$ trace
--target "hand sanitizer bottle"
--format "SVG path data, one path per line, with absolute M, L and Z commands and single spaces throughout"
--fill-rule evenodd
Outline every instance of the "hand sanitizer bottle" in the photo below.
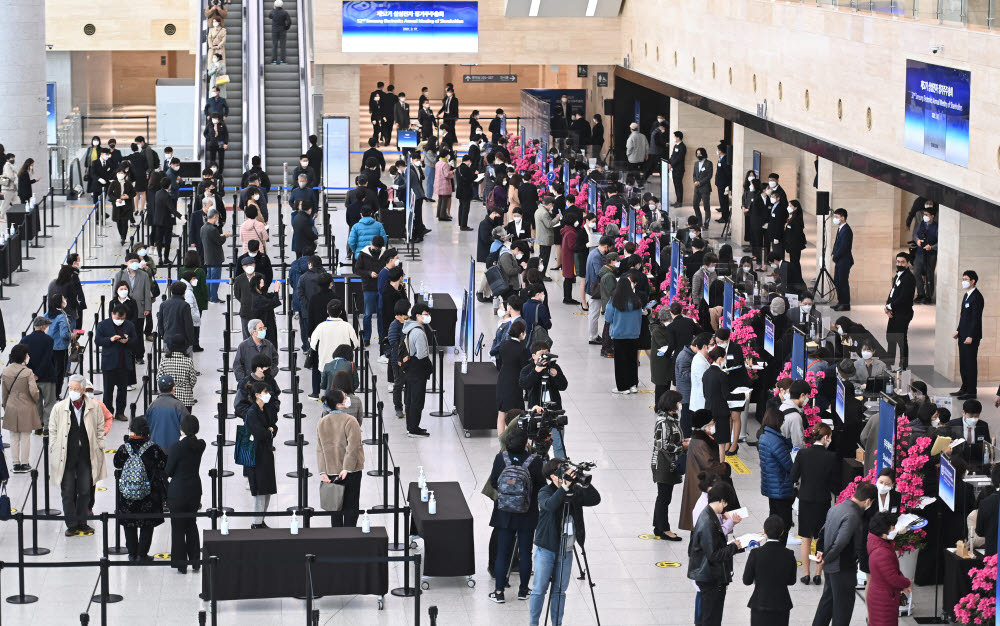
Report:
M 427 306 L 432 309 L 434 308 L 433 299 L 433 294 L 429 292 L 427 299 Z
M 229 535 L 229 523 L 227 515 L 224 510 L 221 520 L 220 531 L 222 535 Z
M 429 494 L 428 510 L 429 514 L 434 515 L 436 514 L 436 499 L 432 490 Z
M 291 519 L 290 526 L 290 530 L 291 534 L 295 535 L 299 534 L 299 523 L 296 512 L 293 511 L 293 515 Z
M 371 521 L 369 516 L 366 511 L 363 516 L 362 523 L 362 532 L 366 534 L 370 533 L 371 529 Z
M 463 353 L 461 368 L 461 373 L 464 375 L 468 374 L 468 355 L 465 353 Z
M 427 487 L 426 482 L 421 488 L 420 496 L 421 502 L 428 502 L 429 496 L 429 491 Z
M 426 484 L 426 479 L 423 466 L 418 466 L 418 485 L 422 490 Z

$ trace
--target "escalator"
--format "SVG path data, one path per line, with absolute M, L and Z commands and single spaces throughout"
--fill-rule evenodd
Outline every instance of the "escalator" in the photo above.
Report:
M 300 0 L 285 0 L 283 8 L 287 11 L 291 19 L 291 29 L 288 31 L 285 64 L 273 64 L 271 36 L 272 23 L 265 12 L 263 16 L 262 51 L 263 63 L 263 118 L 265 171 L 270 175 L 273 186 L 282 182 L 282 165 L 287 162 L 289 169 L 289 177 L 297 165 L 299 157 L 303 152 L 304 141 L 301 90 L 303 83 L 302 75 L 304 64 L 300 64 L 299 47 L 300 22 L 299 18 Z M 293 185 L 294 181 L 288 180 L 289 185 Z
M 229 109 L 229 115 L 226 120 L 229 133 L 229 140 L 223 175 L 226 186 L 238 186 L 246 161 L 243 150 L 243 109 L 242 105 L 244 80 L 243 29 L 244 11 L 243 0 L 231 0 L 227 6 L 228 12 L 223 24 L 227 31 L 225 46 L 225 63 L 230 82 L 227 88 L 227 102 Z

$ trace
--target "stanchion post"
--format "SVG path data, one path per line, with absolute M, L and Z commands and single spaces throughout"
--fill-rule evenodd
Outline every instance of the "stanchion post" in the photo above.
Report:
M 447 417 L 453 415 L 455 411 L 450 411 L 446 412 L 444 409 L 444 350 L 442 347 L 438 347 L 438 370 L 439 374 L 438 378 L 440 384 L 436 384 L 439 403 L 438 411 L 429 413 L 431 416 L 438 417 Z
M 102 512 L 100 516 L 102 527 L 102 561 L 108 559 L 109 552 L 108 531 L 108 512 Z M 123 596 L 116 594 L 111 594 L 108 589 L 108 586 L 102 583 L 102 594 L 91 597 L 93 602 L 108 603 L 116 603 L 123 600 Z M 104 572 L 102 572 L 102 579 L 104 576 Z
M 37 488 L 38 470 L 33 468 L 30 473 L 31 481 L 30 492 L 31 490 L 32 512 L 32 546 L 28 548 L 23 548 L 23 553 L 28 556 L 41 556 L 49 553 L 50 549 L 38 547 L 38 521 L 37 517 L 39 513 L 37 505 Z
M 43 448 L 43 486 L 44 508 L 39 512 L 44 515 L 59 515 L 61 511 L 50 507 L 50 479 L 48 437 L 48 429 L 42 430 Z
M 19 512 L 15 514 L 15 519 L 17 524 L 18 542 L 18 594 L 6 598 L 7 603 L 18 605 L 28 604 L 37 602 L 38 597 L 24 593 L 24 572 L 25 568 L 24 555 L 24 546 L 23 513 Z
M 392 589 L 390 593 L 395 596 L 400 597 L 411 597 L 415 595 L 415 590 L 410 585 L 409 567 L 404 565 L 404 585 L 398 588 Z M 404 507 L 403 511 L 404 519 L 405 532 L 407 536 L 404 546 L 404 553 L 405 563 L 409 564 L 410 554 L 409 527 L 409 515 L 410 511 L 409 507 Z
M 106 552 L 110 554 L 118 555 L 127 554 L 127 548 L 121 546 L 121 525 L 117 514 L 115 517 L 115 546 L 107 549 Z M 115 489 L 116 497 L 116 512 L 119 508 L 120 500 L 120 494 L 117 488 Z M 116 469 L 114 473 L 115 479 L 115 484 L 117 485 L 119 481 L 121 470 Z
M 389 543 L 388 550 L 393 551 L 402 551 L 406 548 L 399 540 L 399 533 L 400 529 L 399 522 L 399 494 L 401 489 L 400 482 L 400 468 L 394 465 L 394 484 L 393 509 L 393 543 Z

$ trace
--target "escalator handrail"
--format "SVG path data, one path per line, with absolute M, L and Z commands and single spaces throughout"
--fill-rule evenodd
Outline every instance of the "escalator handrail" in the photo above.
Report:
M 263 136 L 264 124 L 264 100 L 263 83 L 264 79 L 263 6 L 260 2 L 248 1 L 243 4 L 247 11 L 246 32 L 244 39 L 244 47 L 245 51 L 244 62 L 245 73 L 246 115 L 245 119 L 246 135 L 244 143 L 246 154 L 260 156 L 262 163 L 267 163 Z
M 196 96 L 194 100 L 195 109 L 192 147 L 195 160 L 202 160 L 205 148 L 201 121 L 204 116 L 203 112 L 207 99 L 208 83 L 206 58 L 208 53 L 207 35 L 208 25 L 208 20 L 205 14 L 207 7 L 208 0 L 202 0 L 197 6 L 194 23 L 199 25 L 199 40 L 197 46 L 197 52 L 195 56 L 195 77 Z
M 311 0 L 297 0 L 298 50 L 298 58 L 300 82 L 300 106 L 302 142 L 302 153 L 306 153 L 309 147 L 308 137 L 315 132 L 312 108 L 312 76 L 310 68 L 312 53 L 312 4 Z

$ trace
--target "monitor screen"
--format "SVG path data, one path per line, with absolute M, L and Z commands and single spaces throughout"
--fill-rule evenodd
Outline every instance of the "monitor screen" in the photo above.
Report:
M 792 334 L 791 374 L 791 377 L 796 380 L 803 380 L 805 371 L 805 335 L 799 329 L 795 328 Z
M 836 399 L 835 410 L 837 415 L 843 420 L 845 420 L 846 390 L 843 380 L 838 378 L 837 382 Z
M 393 0 L 373 2 L 366 0 L 344 0 L 342 20 L 342 52 L 403 53 L 478 53 L 478 1 L 439 1 Z
M 971 89 L 971 72 L 907 59 L 904 128 L 904 147 L 968 168 L 969 156 L 969 132 Z

